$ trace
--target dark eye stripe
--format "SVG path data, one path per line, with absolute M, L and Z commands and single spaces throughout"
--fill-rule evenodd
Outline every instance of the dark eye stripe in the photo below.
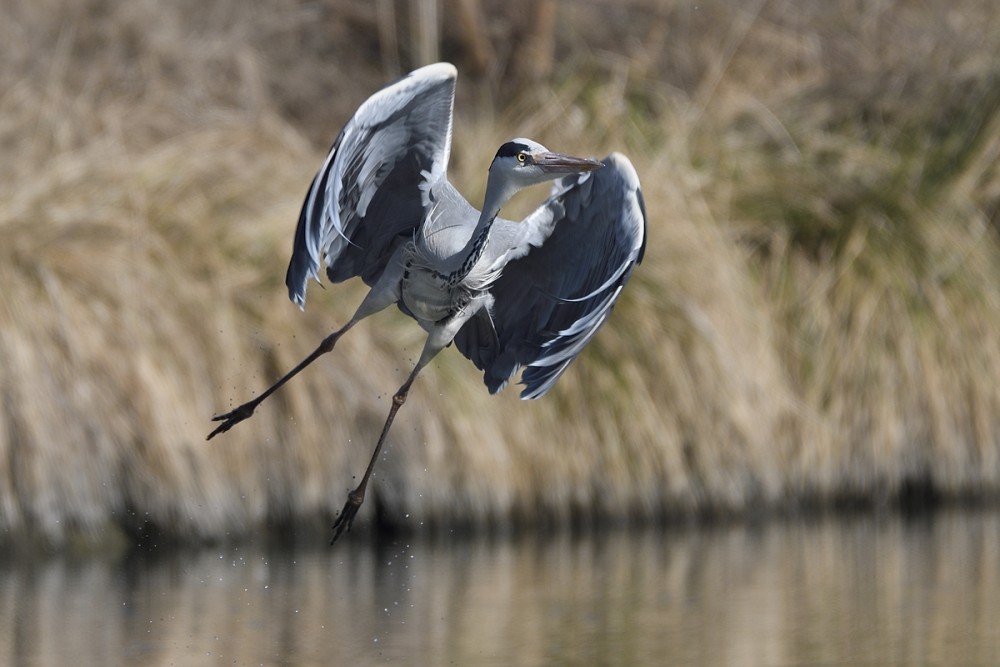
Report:
M 499 149 L 496 155 L 497 158 L 506 157 L 515 157 L 522 152 L 526 152 L 530 150 L 530 147 L 522 143 L 511 141 L 502 145 Z

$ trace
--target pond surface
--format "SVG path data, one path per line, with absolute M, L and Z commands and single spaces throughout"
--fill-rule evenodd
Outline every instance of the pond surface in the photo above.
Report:
M 818 666 L 853 665 L 996 665 L 1000 659 L 1000 513 L 952 510 L 915 519 L 858 517 L 663 530 L 612 531 L 590 535 L 425 541 L 413 536 L 375 546 L 356 533 L 335 548 L 267 549 L 248 546 L 77 560 L 6 561 L 0 565 L 0 665 L 61 665 L 651 665 Z

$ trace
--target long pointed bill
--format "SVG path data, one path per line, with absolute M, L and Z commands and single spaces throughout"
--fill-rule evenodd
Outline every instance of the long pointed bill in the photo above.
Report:
M 558 174 L 564 174 L 586 172 L 592 171 L 600 168 L 604 166 L 601 162 L 591 159 L 574 157 L 552 152 L 545 152 L 533 156 L 535 164 L 547 173 Z

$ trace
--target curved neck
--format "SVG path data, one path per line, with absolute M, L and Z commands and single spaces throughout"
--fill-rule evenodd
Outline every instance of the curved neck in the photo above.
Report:
M 498 215 L 501 208 L 517 190 L 506 181 L 495 177 L 491 170 L 488 180 L 483 208 L 476 225 L 462 253 L 466 258 L 463 262 L 461 268 L 453 274 L 456 282 L 460 281 L 466 277 L 482 256 L 487 246 L 491 228 Z

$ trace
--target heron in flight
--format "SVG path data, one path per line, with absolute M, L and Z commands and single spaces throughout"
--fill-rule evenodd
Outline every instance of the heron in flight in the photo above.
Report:
M 370 477 L 392 423 L 417 375 L 441 350 L 453 343 L 483 374 L 490 393 L 499 392 L 521 367 L 522 400 L 543 396 L 601 327 L 644 252 L 646 216 L 637 174 L 627 158 L 614 152 L 601 162 L 556 153 L 529 139 L 515 139 L 500 146 L 490 166 L 482 211 L 477 210 L 447 181 L 457 69 L 443 62 L 417 70 L 365 100 L 340 133 L 310 187 L 301 210 L 286 280 L 290 299 L 304 309 L 307 284 L 325 263 L 327 277 L 334 284 L 358 276 L 371 288 L 349 321 L 326 337 L 309 356 L 260 395 L 213 420 L 221 422 L 209 439 L 251 416 L 261 402 L 317 358 L 333 349 L 339 338 L 363 319 L 394 304 L 427 331 L 427 339 L 416 365 L 395 395 L 366 471 L 335 521 L 331 543 L 350 527 L 364 499 Z M 518 190 L 547 181 L 556 181 L 547 200 L 519 224 L 499 217 L 500 209 Z

